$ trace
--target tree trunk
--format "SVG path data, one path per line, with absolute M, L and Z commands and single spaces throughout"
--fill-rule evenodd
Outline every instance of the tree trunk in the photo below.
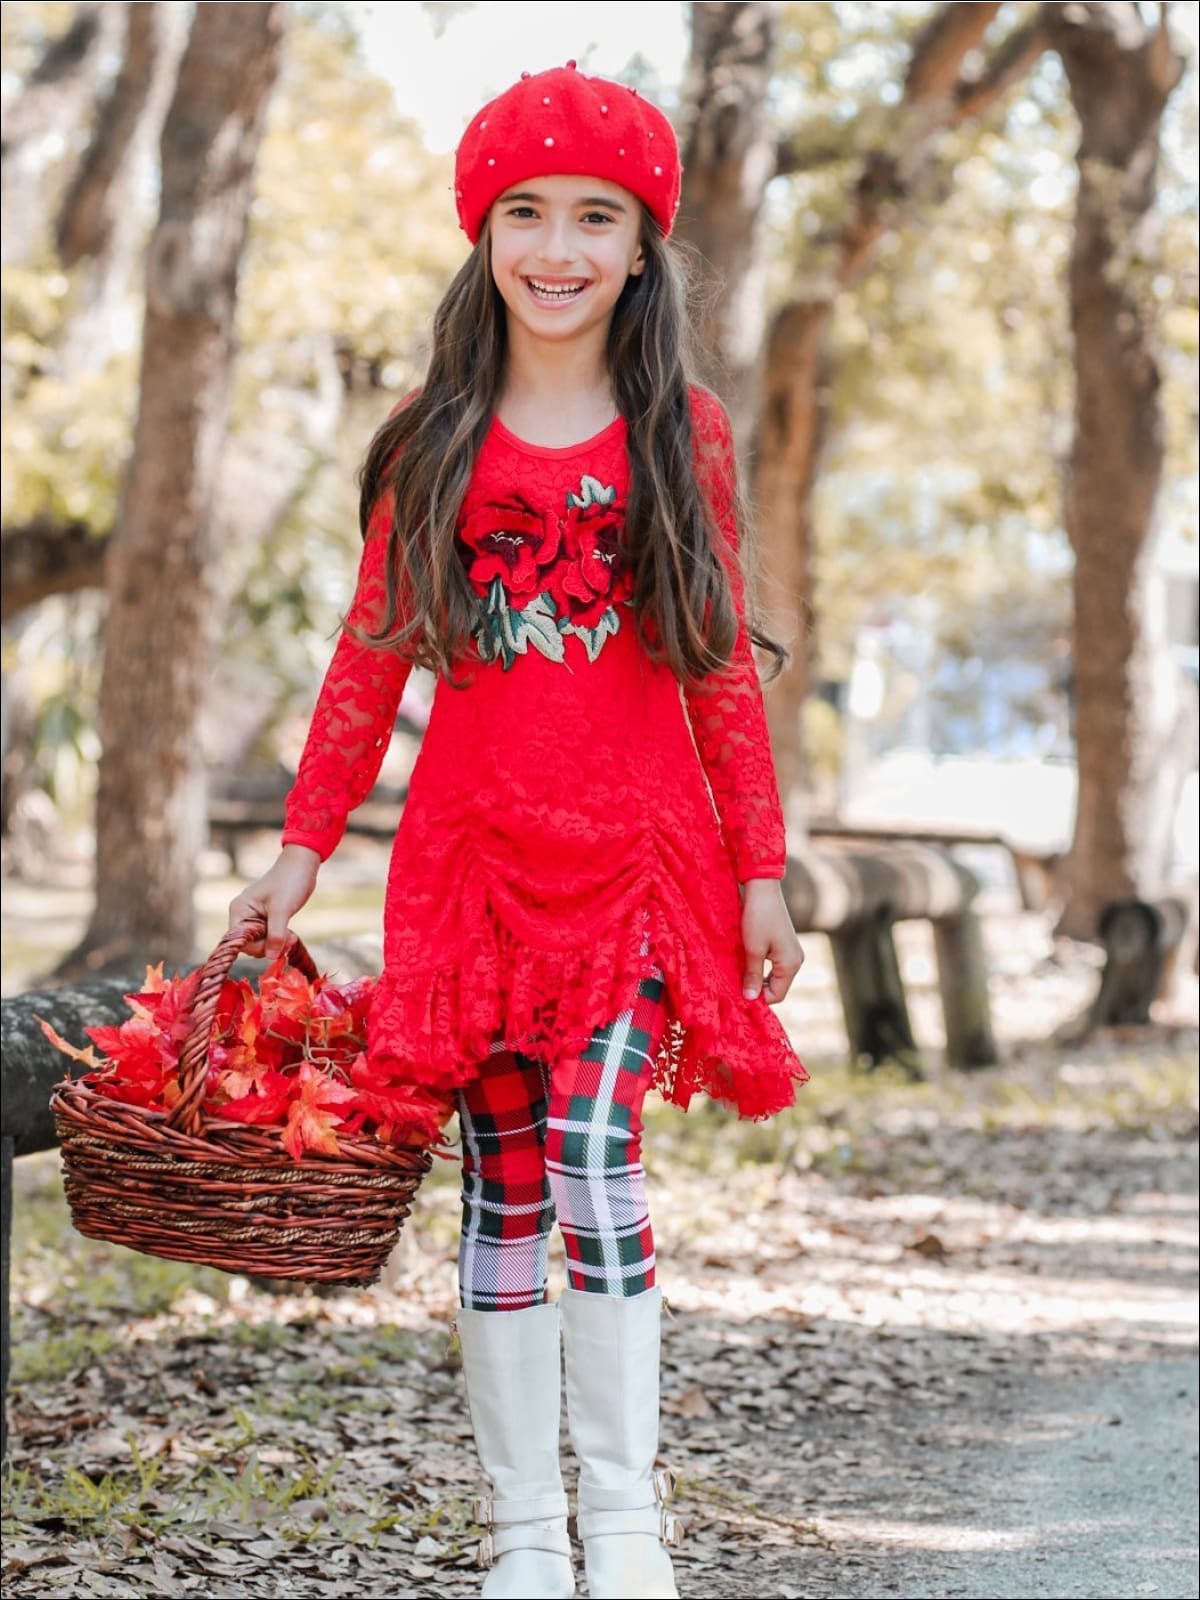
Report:
M 1064 66 L 1080 125 L 1076 218 L 1068 272 L 1076 373 L 1075 429 L 1065 500 L 1065 521 L 1075 554 L 1073 665 L 1078 788 L 1074 836 L 1059 882 L 1064 901 L 1058 931 L 1083 939 L 1097 938 L 1099 911 L 1109 901 L 1150 897 L 1161 889 L 1180 774 L 1177 756 L 1190 752 L 1180 720 L 1186 705 L 1150 620 L 1148 605 L 1153 553 L 1152 525 L 1165 447 L 1152 289 L 1155 253 L 1151 235 L 1162 113 L 1183 66 L 1171 49 L 1163 12 L 1158 28 L 1146 25 L 1137 5 L 1120 1 L 1047 7 L 1049 32 Z
M 213 500 L 226 423 L 233 358 L 236 290 L 257 152 L 280 57 L 285 7 L 279 3 L 198 6 L 162 137 L 162 196 L 159 222 L 149 248 L 139 404 L 132 454 L 108 555 L 108 600 L 98 721 L 102 747 L 98 783 L 96 904 L 90 928 L 55 974 L 109 970 L 161 960 L 180 968 L 194 958 L 196 862 L 205 840 L 205 758 L 198 733 L 219 618 L 220 550 L 213 535 Z
M 681 151 L 684 170 L 682 201 L 676 225 L 677 236 L 699 249 L 708 270 L 696 334 L 702 378 L 725 400 L 739 448 L 747 444 L 754 412 L 762 330 L 765 318 L 766 266 L 762 221 L 765 190 L 775 172 L 776 140 L 771 128 L 768 93 L 778 34 L 776 7 L 757 1 L 718 0 L 690 6 L 692 42 L 685 86 Z
M 44 174 L 56 156 L 54 140 L 70 139 L 93 99 L 104 70 L 105 55 L 119 48 L 129 7 L 111 0 L 104 3 L 89 2 L 76 5 L 69 28 L 53 42 L 20 94 L 4 112 L 0 161 L 0 194 L 4 223 L 0 239 L 0 260 L 5 264 L 28 259 L 34 252 L 47 217 Z
M 57 250 L 64 267 L 77 268 L 82 262 L 80 309 L 69 326 L 58 356 L 64 369 L 103 365 L 120 335 L 119 307 L 128 289 L 131 270 L 149 223 L 142 197 L 187 36 L 188 20 L 185 8 L 172 5 L 130 5 L 123 63 L 106 101 L 98 113 L 91 140 L 65 196 L 56 226 Z
M 798 797 L 808 790 L 801 716 L 810 684 L 815 641 L 811 563 L 814 544 L 811 525 L 812 494 L 827 411 L 822 368 L 826 365 L 825 334 L 832 312 L 832 300 L 823 296 L 812 300 L 792 299 L 773 318 L 766 341 L 766 370 L 757 439 L 755 493 L 761 549 L 768 553 L 772 583 L 764 587 L 761 602 L 766 627 L 787 642 L 793 658 L 766 700 L 781 793 L 787 796 L 789 835 L 804 828 Z
M 1047 46 L 1038 17 L 1012 30 L 976 72 L 971 64 L 999 4 L 948 4 L 939 7 L 916 40 L 888 140 L 865 155 L 830 261 L 816 271 L 798 272 L 800 291 L 775 315 L 768 338 L 765 393 L 756 445 L 756 502 L 764 568 L 774 581 L 763 590 L 763 606 L 778 635 L 791 643 L 793 662 L 766 701 L 774 751 L 790 814 L 798 812 L 805 766 L 802 719 L 814 655 L 812 621 L 817 614 L 813 585 L 815 557 L 812 503 L 825 427 L 830 376 L 826 337 L 838 295 L 861 278 L 870 265 L 877 241 L 895 223 L 898 209 L 931 166 L 941 133 L 986 109 L 1025 74 Z M 803 136 L 794 135 L 781 146 L 779 171 L 796 171 L 806 165 Z

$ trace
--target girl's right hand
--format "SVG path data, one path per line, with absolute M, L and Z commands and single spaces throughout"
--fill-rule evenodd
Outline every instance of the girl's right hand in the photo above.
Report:
M 278 859 L 265 874 L 242 891 L 229 905 L 229 930 L 252 916 L 265 917 L 267 925 L 265 936 L 243 945 L 243 953 L 252 957 L 274 960 L 283 948 L 289 929 L 290 918 L 307 902 L 315 889 L 321 858 L 316 851 L 298 844 L 283 845 Z

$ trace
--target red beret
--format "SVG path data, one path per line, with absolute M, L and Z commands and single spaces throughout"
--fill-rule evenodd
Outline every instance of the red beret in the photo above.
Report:
M 666 235 L 670 233 L 679 203 L 681 168 L 676 136 L 666 116 L 635 90 L 609 79 L 586 76 L 571 63 L 536 74 L 523 73 L 520 80 L 482 108 L 470 122 L 455 150 L 455 195 L 460 224 L 474 245 L 492 201 L 515 183 L 540 175 L 579 174 L 610 180 L 639 197 Z

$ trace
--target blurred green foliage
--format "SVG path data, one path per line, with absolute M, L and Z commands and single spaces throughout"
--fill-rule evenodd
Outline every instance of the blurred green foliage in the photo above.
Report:
M 816 500 L 819 673 L 838 680 L 848 675 L 860 627 L 884 610 L 924 596 L 944 651 L 983 663 L 1036 657 L 1061 678 L 1069 608 L 1069 554 L 1060 521 L 1061 473 L 1070 436 L 1072 380 L 1064 276 L 1070 242 L 1076 130 L 1057 58 L 1049 55 L 982 118 L 946 135 L 901 228 L 885 237 L 863 282 L 839 296 L 831 333 L 828 441 Z M 364 51 L 344 7 L 326 3 L 290 6 L 284 61 L 260 156 L 239 300 L 232 434 L 292 440 L 310 462 L 284 516 L 262 541 L 230 541 L 217 694 L 232 698 L 251 682 L 267 701 L 250 757 L 270 765 L 280 720 L 308 709 L 352 585 L 359 544 L 355 471 L 378 421 L 420 374 L 432 311 L 465 250 L 451 202 L 452 158 L 431 153 Z M 111 526 L 136 403 L 141 261 L 128 284 L 125 341 L 95 370 L 72 370 L 63 358 L 85 286 L 55 262 L 49 233 L 55 205 L 86 142 L 87 126 L 65 133 L 46 169 L 47 225 L 32 258 L 4 271 L 2 296 L 4 427 L 0 508 L 6 528 L 39 514 L 80 520 L 100 533 Z M 933 5 L 820 1 L 784 6 L 773 107 L 780 130 L 796 130 L 814 165 L 768 188 L 770 300 L 776 306 L 821 281 L 862 153 L 887 140 L 911 42 Z M 1195 518 L 1197 340 L 1195 51 L 1165 118 L 1158 238 L 1140 281 L 1161 316 L 1168 450 L 1162 506 L 1168 520 Z M 101 615 L 95 595 L 50 602 L 38 682 L 37 748 L 74 747 L 76 763 L 55 779 L 53 759 L 39 758 L 37 782 L 51 794 L 69 787 L 86 755 L 96 681 L 94 655 L 80 641 Z M 352 392 L 334 438 L 309 438 L 296 397 L 315 395 L 330 344 L 386 390 Z M 17 2 L 4 7 L 0 33 L 9 84 L 16 90 L 72 7 Z M 1031 7 L 1003 6 L 992 34 L 1017 24 Z M 153 195 L 146 194 L 145 231 L 153 225 Z

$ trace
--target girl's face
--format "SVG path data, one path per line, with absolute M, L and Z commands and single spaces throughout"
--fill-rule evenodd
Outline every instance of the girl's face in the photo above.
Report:
M 510 187 L 492 205 L 490 215 L 492 275 L 511 315 L 535 338 L 554 341 L 570 340 L 607 322 L 629 276 L 641 274 L 646 263 L 640 242 L 641 204 L 635 195 L 608 180 L 566 175 L 530 178 Z

